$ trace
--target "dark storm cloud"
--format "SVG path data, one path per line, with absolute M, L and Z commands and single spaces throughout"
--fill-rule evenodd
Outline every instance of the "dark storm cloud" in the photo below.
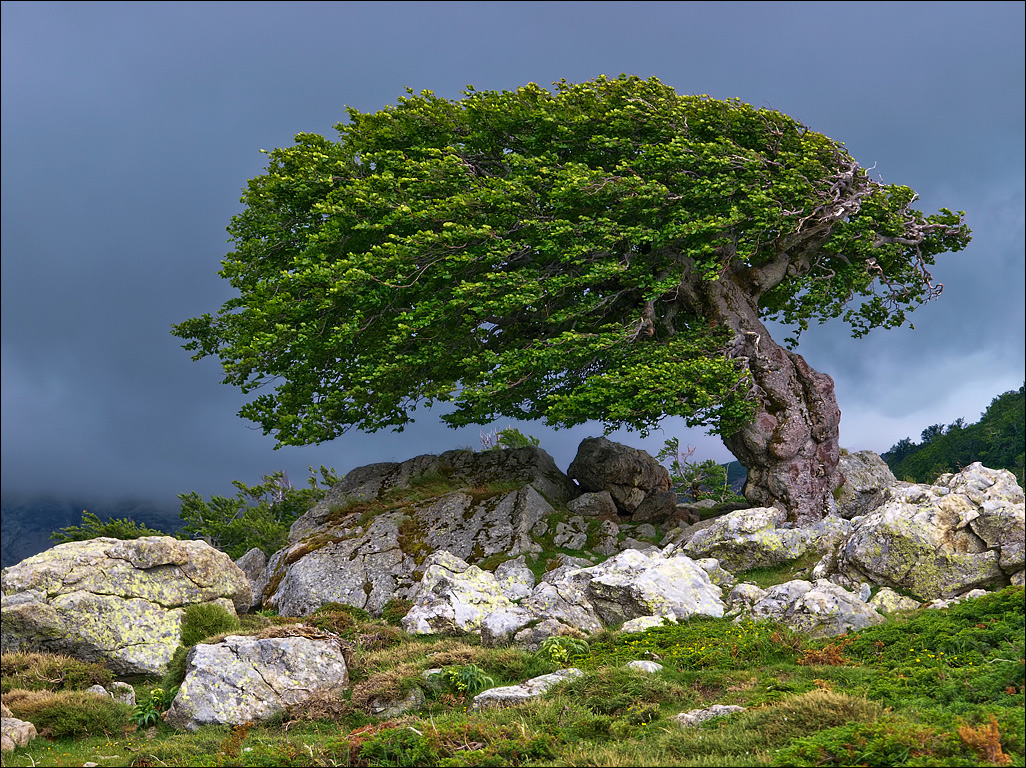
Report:
M 285 466 L 296 480 L 311 463 L 347 470 L 359 464 L 478 444 L 481 429 L 445 430 L 428 414 L 404 434 L 347 435 L 329 445 L 272 452 L 272 441 L 235 416 L 243 397 L 220 384 L 215 362 L 192 363 L 168 332 L 173 323 L 217 308 L 231 293 L 215 274 L 242 185 L 264 167 L 260 150 L 286 145 L 301 130 L 331 135 L 347 104 L 368 112 L 394 102 L 406 86 L 456 98 L 464 85 L 498 89 L 623 73 L 659 77 L 682 92 L 731 97 L 780 110 L 843 142 L 858 160 L 890 183 L 905 183 L 920 191 L 923 209 L 965 209 L 976 239 L 965 253 L 941 257 L 934 274 L 946 287 L 942 299 L 915 312 L 916 331 L 877 332 L 854 342 L 839 325 L 811 329 L 800 347 L 812 365 L 837 379 L 844 445 L 880 450 L 938 420 L 975 419 L 995 394 L 1020 385 L 1023 377 L 1023 5 L 1019 3 L 290 3 L 3 3 L 2 180 L 2 443 L 4 496 L 39 493 L 141 495 L 171 504 L 179 491 L 230 492 L 233 477 L 253 483 L 265 472 Z M 523 423 L 566 468 L 581 438 L 600 431 L 595 424 L 559 433 Z M 707 456 L 729 458 L 717 440 L 677 429 Z M 654 453 L 666 435 L 621 437 Z

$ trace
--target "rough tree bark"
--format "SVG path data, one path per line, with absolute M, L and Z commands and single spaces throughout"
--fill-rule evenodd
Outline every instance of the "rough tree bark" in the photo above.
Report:
M 843 482 L 843 475 L 838 472 L 840 411 L 837 405 L 832 378 L 811 368 L 801 356 L 778 345 L 758 317 L 756 293 L 747 282 L 745 272 L 729 272 L 716 281 L 690 284 L 702 286 L 700 295 L 692 292 L 685 303 L 720 325 L 730 328 L 735 333 L 734 346 L 730 354 L 747 367 L 751 377 L 752 391 L 757 401 L 757 413 L 752 423 L 735 434 L 723 435 L 724 443 L 749 471 L 743 495 L 752 503 L 759 506 L 774 506 L 787 511 L 788 520 L 798 525 L 806 525 L 823 518 L 827 513 L 833 491 Z

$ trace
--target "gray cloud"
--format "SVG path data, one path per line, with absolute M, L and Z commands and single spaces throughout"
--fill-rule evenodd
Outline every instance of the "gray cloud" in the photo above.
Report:
M 242 186 L 263 169 L 261 150 L 286 145 L 301 130 L 331 135 L 346 105 L 374 111 L 394 101 L 407 85 L 455 98 L 462 87 L 501 88 L 624 73 L 658 77 L 685 93 L 706 93 L 778 109 L 845 143 L 854 156 L 888 181 L 918 189 L 924 210 L 964 209 L 975 236 L 969 250 L 940 257 L 934 275 L 946 288 L 940 300 L 915 312 L 915 327 L 850 339 L 842 325 L 810 329 L 800 349 L 814 367 L 834 375 L 843 412 L 842 443 L 881 450 L 933 422 L 977 417 L 994 395 L 1020 385 L 1024 376 L 1023 5 L 1014 3 L 868 4 L 752 3 L 292 3 L 5 3 L 2 7 L 2 458 L 4 496 L 42 493 L 144 496 L 171 505 L 179 492 L 232 493 L 231 478 L 254 482 L 265 472 L 284 467 L 296 478 L 322 463 L 344 471 L 361 464 L 478 443 L 479 429 L 447 430 L 429 413 L 403 434 L 347 435 L 329 445 L 272 451 L 273 442 L 234 415 L 243 398 L 220 384 L 216 363 L 192 363 L 169 334 L 171 324 L 216 308 L 231 294 L 215 274 Z M 621 437 L 654 453 L 671 432 L 714 459 L 730 458 L 717 440 L 669 421 L 663 435 Z M 600 431 L 596 424 L 561 432 L 522 423 L 566 468 L 581 438 Z

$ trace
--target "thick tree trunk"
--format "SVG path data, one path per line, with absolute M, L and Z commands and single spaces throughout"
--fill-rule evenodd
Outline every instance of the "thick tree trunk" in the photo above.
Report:
M 843 476 L 836 470 L 839 457 L 838 433 L 840 415 L 831 378 L 812 369 L 801 356 L 776 344 L 760 320 L 751 293 L 728 275 L 715 282 L 707 283 L 703 302 L 708 315 L 735 332 L 735 356 L 746 361 L 760 405 L 754 422 L 737 433 L 724 436 L 724 443 L 749 471 L 743 495 L 752 503 L 761 506 L 775 506 L 787 511 L 788 520 L 798 525 L 805 525 L 823 518 L 829 509 L 833 491 L 843 482 Z

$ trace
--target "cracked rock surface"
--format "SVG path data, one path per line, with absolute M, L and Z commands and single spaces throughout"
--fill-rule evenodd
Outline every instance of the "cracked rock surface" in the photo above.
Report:
M 837 550 L 835 569 L 840 581 L 853 584 L 864 581 L 908 591 L 921 601 L 949 598 L 975 588 L 999 588 L 1011 583 L 1024 567 L 1024 534 L 1026 527 L 1023 491 L 1007 470 L 992 470 L 975 463 L 956 474 L 941 475 L 934 485 L 918 484 L 888 488 L 886 501 L 872 513 L 852 519 L 853 529 Z
M 0 643 L 3 651 L 42 651 L 68 654 L 86 661 L 105 660 L 118 675 L 162 675 L 179 641 L 182 615 L 187 604 L 218 602 L 231 612 L 248 610 L 251 600 L 249 581 L 227 555 L 200 541 L 183 541 L 168 537 L 145 537 L 133 540 L 102 538 L 64 543 L 3 570 L 0 582 L 2 593 L 2 625 Z
M 166 717 L 167 722 L 177 728 L 193 731 L 202 725 L 217 724 L 239 725 L 267 719 L 287 707 L 299 705 L 321 690 L 344 687 L 348 684 L 348 674 L 338 637 L 324 632 L 320 637 L 288 637 L 258 638 L 246 636 L 228 636 L 217 644 L 201 644 L 194 647 L 187 657 L 186 676 Z

